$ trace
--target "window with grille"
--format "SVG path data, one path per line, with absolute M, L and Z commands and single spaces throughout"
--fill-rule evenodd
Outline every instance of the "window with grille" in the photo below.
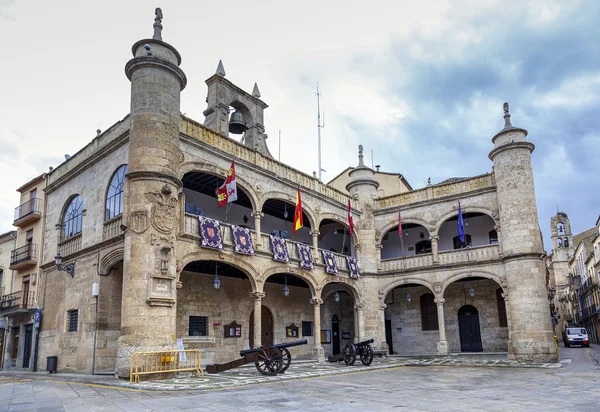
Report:
M 76 195 L 71 199 L 63 217 L 62 232 L 61 240 L 63 241 L 68 239 L 82 232 L 83 205 L 83 201 L 81 195 Z
M 496 291 L 497 298 L 497 302 L 499 317 L 499 323 L 500 327 L 506 327 L 508 326 L 507 321 L 507 315 L 506 310 L 505 301 L 502 295 L 502 288 L 498 288 Z
M 420 303 L 422 326 L 422 331 L 433 330 L 439 330 L 438 324 L 437 307 L 434 296 L 432 293 L 421 295 L 420 299 Z
M 106 195 L 105 216 L 105 221 L 110 220 L 122 214 L 123 210 L 124 190 L 125 176 L 128 170 L 128 165 L 121 165 L 115 172 L 112 178 Z
M 202 316 L 189 316 L 189 336 L 208 336 L 208 317 Z
M 70 332 L 77 332 L 78 328 L 78 310 L 69 310 L 67 313 L 67 331 Z
M 311 321 L 302 321 L 302 336 L 313 336 L 313 326 Z

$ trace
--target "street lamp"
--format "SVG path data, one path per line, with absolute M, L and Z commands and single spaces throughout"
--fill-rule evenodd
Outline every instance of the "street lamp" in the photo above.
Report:
M 476 296 L 475 295 L 475 291 L 473 287 L 472 286 L 469 290 L 469 295 L 472 297 Z
M 215 262 L 215 277 L 213 280 L 213 285 L 214 289 L 219 289 L 221 284 L 221 282 L 219 278 L 218 277 L 218 272 L 217 274 L 218 268 L 218 266 Z
M 55 263 L 58 271 L 64 271 L 68 273 L 71 277 L 74 277 L 75 269 L 75 263 L 74 261 L 70 263 L 62 265 L 62 256 L 61 258 L 60 253 L 59 251 L 55 257 Z
M 290 290 L 288 286 L 287 285 L 287 275 L 285 275 L 285 284 L 282 290 L 285 297 L 289 296 L 290 292 Z
M 340 294 L 337 291 L 334 296 L 334 298 L 335 302 L 339 302 L 341 298 Z
M 412 299 L 410 292 L 407 292 L 406 298 L 407 302 L 409 302 L 410 303 Z

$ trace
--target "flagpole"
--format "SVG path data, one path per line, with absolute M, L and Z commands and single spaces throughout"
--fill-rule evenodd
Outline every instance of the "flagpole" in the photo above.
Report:
M 404 246 L 403 241 L 404 233 L 402 233 L 400 240 L 401 240 L 402 256 L 402 265 L 403 269 L 406 269 L 405 266 L 406 263 L 405 260 Z

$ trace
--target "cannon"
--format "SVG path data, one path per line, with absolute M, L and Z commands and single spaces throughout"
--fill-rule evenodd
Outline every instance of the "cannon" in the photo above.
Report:
M 240 351 L 241 358 L 233 361 L 221 364 L 206 365 L 206 372 L 213 374 L 221 372 L 254 362 L 257 369 L 261 374 L 270 376 L 285 372 L 291 364 L 291 355 L 288 348 L 307 344 L 307 340 L 304 339 L 293 342 L 277 344 L 265 347 L 259 347 Z
M 348 366 L 354 365 L 357 355 L 360 357 L 361 363 L 365 366 L 369 366 L 373 360 L 373 349 L 371 345 L 374 341 L 373 339 L 363 341 L 353 344 L 348 343 L 338 355 L 328 357 L 328 362 L 334 362 L 343 361 Z

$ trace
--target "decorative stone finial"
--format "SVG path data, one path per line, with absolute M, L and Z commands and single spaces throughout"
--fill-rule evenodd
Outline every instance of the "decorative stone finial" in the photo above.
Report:
M 427 184 L 430 185 L 431 185 L 431 179 L 429 176 L 428 179 Z
M 257 83 L 255 81 L 254 87 L 252 92 L 252 96 L 258 98 L 262 97 L 261 96 Z
M 363 146 L 361 145 L 359 145 L 359 156 L 358 154 L 359 160 L 359 166 L 364 166 L 363 155 Z
M 222 76 L 226 76 L 225 70 L 223 65 L 222 60 L 219 60 L 218 66 L 216 72 L 216 74 Z
M 163 18 L 162 10 L 160 8 L 156 8 L 155 11 L 155 19 L 153 27 L 154 27 L 154 32 L 153 39 L 156 40 L 162 41 L 162 39 L 161 32 L 163 27 L 161 23 Z
M 504 115 L 505 123 L 504 128 L 508 128 L 512 127 L 510 120 L 509 105 L 506 101 L 503 105 Z
M 97 137 L 101 135 L 101 129 L 97 129 L 96 131 L 97 135 L 96 134 Z

